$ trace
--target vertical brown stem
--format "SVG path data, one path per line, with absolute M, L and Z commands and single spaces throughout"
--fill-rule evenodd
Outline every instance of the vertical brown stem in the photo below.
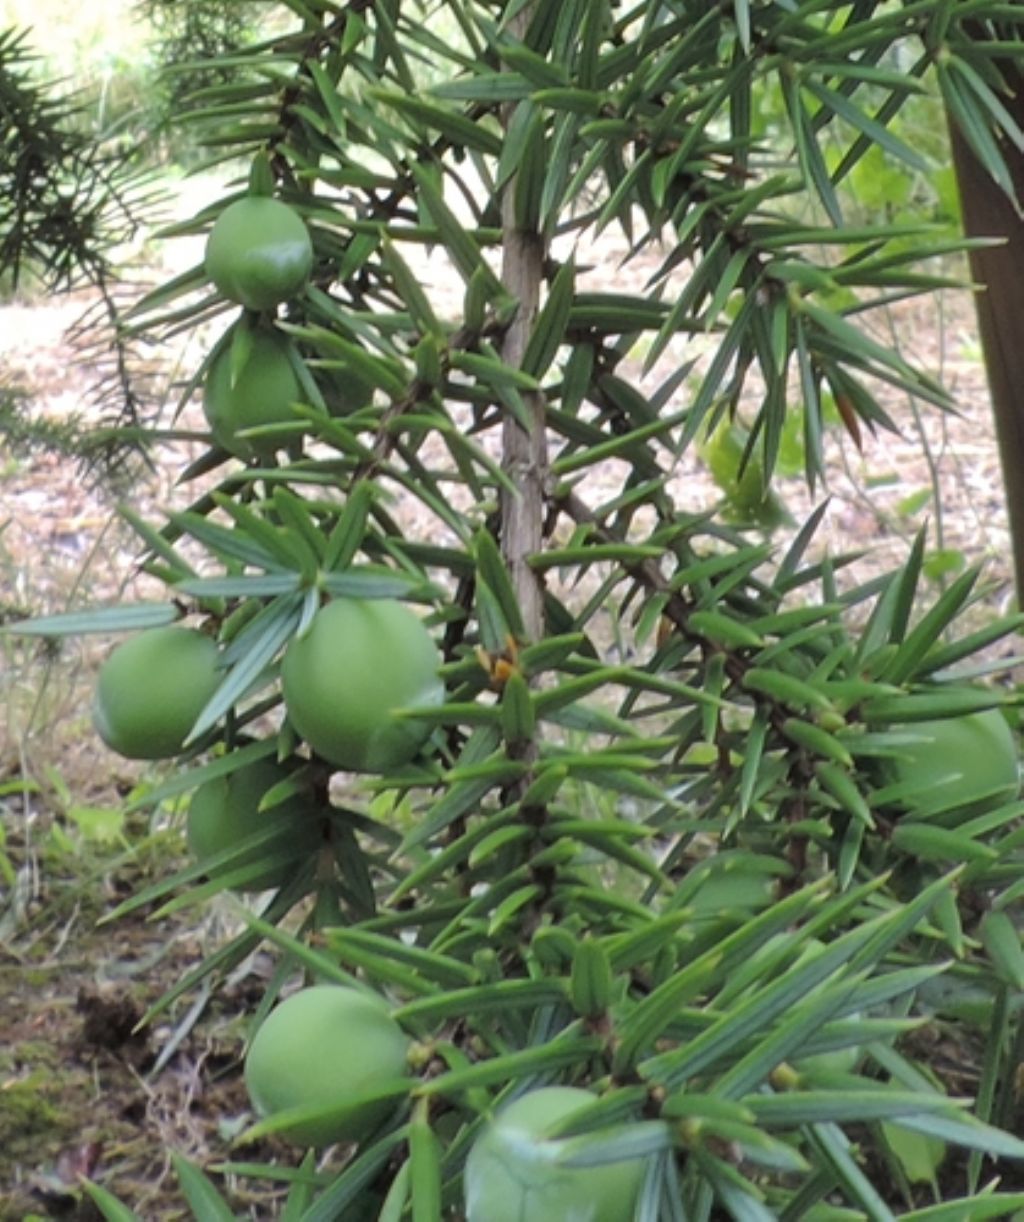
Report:
M 527 640 L 537 640 L 543 636 L 543 586 L 537 574 L 527 563 L 527 558 L 541 549 L 543 532 L 544 494 L 547 466 L 544 399 L 540 393 L 524 392 L 522 396 L 528 413 L 528 429 L 512 416 L 506 415 L 503 426 L 503 466 L 517 490 L 517 494 L 502 492 L 500 546 L 519 602 Z M 538 312 L 545 255 L 544 242 L 540 233 L 519 228 L 515 215 L 513 178 L 505 186 L 502 202 L 503 252 L 502 281 L 520 305 L 503 341 L 502 358 L 509 365 L 520 367 Z M 509 24 L 510 33 L 521 39 L 528 25 L 533 5 L 523 8 Z M 503 117 L 506 131 L 515 109 L 510 106 Z
M 964 232 L 970 237 L 994 237 L 1006 240 L 999 246 L 973 250 L 970 255 L 971 279 L 980 287 L 975 296 L 980 334 L 997 435 L 1010 524 L 1018 603 L 1024 598 L 1024 350 L 1021 321 L 1024 316 L 1024 220 L 1019 209 L 1024 207 L 1024 155 L 1004 141 L 1001 148 L 1011 175 L 1016 201 L 1011 201 L 983 167 L 952 121 L 950 125 L 953 157 L 961 201 Z M 1016 91 L 1000 98 L 1019 124 L 1024 121 L 1024 74 L 1014 64 L 999 64 Z

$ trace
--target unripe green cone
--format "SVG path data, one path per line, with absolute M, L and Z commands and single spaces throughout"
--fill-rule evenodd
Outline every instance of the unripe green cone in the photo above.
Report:
M 554 1125 L 596 1101 L 589 1091 L 572 1087 L 545 1087 L 527 1093 L 502 1110 L 474 1144 L 467 1159 L 464 1181 L 467 1222 L 632 1222 L 644 1171 L 644 1161 L 637 1159 L 581 1168 L 561 1167 L 555 1164 L 563 1143 L 545 1138 Z
M 294 422 L 299 420 L 291 409 L 292 403 L 305 397 L 289 357 L 290 341 L 279 330 L 264 326 L 252 329 L 250 350 L 240 370 L 234 371 L 232 343 L 227 342 L 210 365 L 204 390 L 203 409 L 215 438 L 222 447 L 237 456 L 247 460 L 253 457 L 268 458 L 288 440 L 282 434 L 240 438 L 239 432 L 265 425 Z
M 901 801 L 913 811 L 945 809 L 982 801 L 989 809 L 1013 800 L 1019 792 L 1018 748 L 1009 725 L 996 708 L 962 716 L 911 723 L 898 728 L 916 741 L 901 744 L 889 767 L 894 781 L 913 783 L 910 794 Z
M 253 311 L 268 310 L 302 292 L 312 268 L 313 252 L 309 231 L 298 213 L 280 200 L 258 196 L 248 196 L 231 204 L 220 214 L 208 238 L 205 255 L 205 268 L 211 280 L 225 297 Z
M 161 759 L 178 754 L 204 706 L 215 691 L 222 677 L 216 668 L 219 648 L 209 636 L 195 630 L 170 626 L 146 630 L 116 646 L 100 668 L 93 704 L 93 723 L 104 742 L 119 754 L 132 759 Z
M 410 1040 L 392 1018 L 383 999 L 346 986 L 315 985 L 288 997 L 272 1011 L 253 1037 L 245 1062 L 244 1078 L 252 1101 L 258 1113 L 267 1117 L 300 1106 L 336 1106 L 406 1074 Z M 362 1139 L 395 1108 L 393 1099 L 365 1104 L 341 1119 L 310 1121 L 293 1125 L 280 1135 L 300 1145 L 323 1146 L 339 1141 Z
M 794 1068 L 805 1074 L 827 1073 L 834 1074 L 839 1073 L 852 1074 L 863 1056 L 859 1046 L 850 1046 L 800 1058 L 794 1062 Z M 856 1013 L 849 1016 L 852 1021 L 859 1017 Z
M 288 645 L 281 667 L 283 696 L 290 720 L 299 734 L 324 758 L 350 771 L 384 772 L 410 762 L 430 731 L 426 724 L 394 715 L 399 708 L 442 704 L 445 693 L 438 672 L 440 657 L 428 630 L 411 610 L 394 600 L 336 599 L 319 609 L 308 632 Z
M 245 890 L 257 891 L 279 886 L 293 874 L 304 856 L 316 852 L 321 838 L 319 822 L 311 810 L 309 802 L 297 795 L 263 812 L 259 810 L 260 801 L 271 788 L 287 778 L 287 771 L 269 760 L 262 760 L 206 782 L 195 791 L 190 804 L 187 825 L 187 840 L 191 851 L 200 863 L 233 847 L 263 828 L 274 827 L 274 836 L 246 851 L 229 864 L 209 871 L 212 877 L 267 858 L 269 865 L 243 885 Z

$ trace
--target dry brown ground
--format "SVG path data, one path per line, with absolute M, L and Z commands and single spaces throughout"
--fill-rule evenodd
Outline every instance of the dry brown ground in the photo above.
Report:
M 176 842 L 168 831 L 137 818 L 123 829 L 130 851 L 84 838 L 73 813 L 83 807 L 109 809 L 140 779 L 140 770 L 101 748 L 87 725 L 90 682 L 103 641 L 70 641 L 48 656 L 34 642 L 0 640 L 0 819 L 16 877 L 0 878 L 0 1217 L 89 1217 L 69 1191 L 79 1170 L 108 1179 L 147 1220 L 182 1216 L 168 1176 L 168 1148 L 200 1158 L 225 1157 L 227 1129 L 246 1107 L 235 1070 L 243 1013 L 259 994 L 265 965 L 255 958 L 214 1001 L 157 1073 L 152 1068 L 184 1016 L 184 1008 L 138 1037 L 130 1035 L 134 1020 L 224 929 L 228 917 L 214 905 L 199 923 L 186 917 L 154 927 L 139 919 L 97 928 L 96 920 L 119 900 L 158 876 Z M 829 439 L 831 501 L 821 537 L 833 552 L 872 547 L 858 574 L 898 562 L 929 509 L 900 510 L 906 500 L 938 479 L 945 545 L 988 562 L 991 607 L 1003 609 L 1011 598 L 1008 535 L 997 456 L 970 301 L 952 293 L 899 308 L 891 321 L 907 355 L 946 381 L 956 394 L 959 416 L 923 412 L 930 461 L 907 404 L 892 403 L 904 435 L 866 437 L 862 455 L 835 437 Z M 85 484 L 75 463 L 43 454 L 17 458 L 0 451 L 0 602 L 5 610 L 54 611 L 135 593 L 133 540 L 116 519 L 110 492 Z M 84 305 L 81 300 L 9 303 L 0 309 L 0 369 L 30 390 L 36 412 L 57 418 L 87 405 L 92 371 L 82 366 L 65 333 Z M 146 513 L 172 501 L 178 452 L 123 492 Z M 695 460 L 687 459 L 673 487 L 687 509 L 710 503 L 718 495 Z M 810 502 L 798 481 L 782 489 L 797 520 Z M 42 791 L 25 795 L 3 785 L 27 777 Z M 622 284 L 610 260 L 594 281 Z M 251 1204 L 253 1218 L 274 1215 L 267 1200 Z M 180 356 L 185 369 L 198 355 L 187 348 Z

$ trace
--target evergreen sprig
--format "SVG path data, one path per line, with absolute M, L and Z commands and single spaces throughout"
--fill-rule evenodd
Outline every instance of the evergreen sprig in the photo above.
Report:
M 216 444 L 182 480 L 204 476 L 203 490 L 157 525 L 128 512 L 169 603 L 80 613 L 20 628 L 51 635 L 194 615 L 222 644 L 221 684 L 197 718 L 181 772 L 147 795 L 154 804 L 271 754 L 292 760 L 324 826 L 324 848 L 152 1009 L 162 1012 L 200 981 L 220 979 L 265 939 L 281 956 L 258 1021 L 292 977 L 373 986 L 414 1041 L 410 1079 L 379 1086 L 394 1108 L 326 1185 L 306 1183 L 294 1217 L 459 1218 L 467 1156 L 494 1113 L 526 1091 L 553 1082 L 587 1086 L 595 1100 L 549 1137 L 564 1170 L 644 1160 L 637 1219 L 930 1217 L 917 1186 L 924 1135 L 932 1180 L 953 1145 L 970 1151 L 963 1176 L 950 1158 L 951 1210 L 1017 1206 L 980 1186 L 980 1157 L 1024 1157 L 1013 1123 L 1011 992 L 1019 986 L 1020 804 L 1006 786 L 970 797 L 899 774 L 923 727 L 1014 708 L 977 654 L 1020 628 L 1020 618 L 970 623 L 984 591 L 973 569 L 937 593 L 927 585 L 923 534 L 904 563 L 867 581 L 817 545 L 823 504 L 782 548 L 686 503 L 672 477 L 685 449 L 748 408 L 745 458 L 773 471 L 787 418 L 801 401 L 808 479 L 821 478 L 828 398 L 849 433 L 891 426 L 885 386 L 948 409 L 949 393 L 860 325 L 872 307 L 946 283 L 920 264 L 956 243 L 917 222 L 866 226 L 845 221 L 844 179 L 871 148 L 919 173 L 931 167 L 892 125 L 902 106 L 939 76 L 997 180 L 1014 127 L 994 100 L 1012 19 L 1004 4 L 663 3 L 295 3 L 291 26 L 231 55 L 238 78 L 208 87 L 190 118 L 218 165 L 245 158 L 307 222 L 316 252 L 310 285 L 274 316 L 303 377 L 293 420 L 261 429 L 282 443 L 243 465 Z M 348 786 L 281 721 L 280 657 L 327 599 L 398 596 L 421 604 L 443 651 L 444 704 L 402 711 L 428 728 L 425 747 L 404 766 Z M 124 902 L 116 915 L 160 903 L 170 912 L 260 873 L 250 840 L 173 876 Z M 920 1028 L 932 1021 L 990 1035 L 977 1101 L 965 1108 L 929 1069 Z M 133 315 L 137 329 L 176 332 L 233 307 L 196 268 L 154 292 Z M 639 289 L 593 284 L 590 240 L 613 227 L 626 242 L 625 268 L 657 250 L 660 262 Z M 193 1208 L 216 1209 L 207 1179 L 183 1163 L 177 1171 Z M 173 232 L 205 234 L 227 199 Z M 324 1122 L 355 1103 L 334 1099 L 300 1118 Z M 294 1113 L 260 1119 L 250 1136 L 288 1129 Z

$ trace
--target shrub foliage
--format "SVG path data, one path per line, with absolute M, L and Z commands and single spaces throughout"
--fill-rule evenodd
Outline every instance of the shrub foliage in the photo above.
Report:
M 958 245 L 932 223 L 847 224 L 843 182 L 868 154 L 927 176 L 933 164 L 898 134 L 900 107 L 934 85 L 987 169 L 1002 179 L 1002 146 L 1023 140 L 998 101 L 997 57 L 1020 36 L 1006 4 L 583 0 L 292 2 L 289 22 L 234 54 L 188 117 L 226 178 L 224 198 L 179 231 L 204 234 L 242 194 L 273 195 L 304 218 L 315 253 L 308 285 L 262 317 L 284 337 L 300 391 L 288 418 L 256 426 L 248 465 L 212 443 L 182 478 L 203 483 L 191 502 L 152 523 L 127 510 L 169 599 L 22 624 L 26 632 L 133 631 L 187 617 L 219 641 L 222 681 L 195 723 L 180 768 L 139 800 L 155 804 L 273 756 L 289 771 L 261 800 L 262 814 L 302 793 L 323 833 L 320 851 L 297 857 L 287 881 L 155 1009 L 230 971 L 264 938 L 279 949 L 278 967 L 256 1023 L 297 978 L 372 987 L 414 1042 L 409 1075 L 381 1086 L 388 1117 L 334 1161 L 328 1179 L 298 1176 L 287 1206 L 289 1218 L 462 1218 L 466 1156 L 500 1107 L 539 1085 L 586 1086 L 594 1103 L 571 1113 L 550 1150 L 568 1168 L 643 1159 L 636 1219 L 997 1218 L 1024 1204 L 992 1176 L 1017 1177 L 1016 1006 L 1024 965 L 1014 914 L 1021 889 L 1020 803 L 978 776 L 966 804 L 914 803 L 915 782 L 890 765 L 921 724 L 1010 705 L 980 653 L 1020 626 L 1020 618 L 955 625 L 985 594 L 974 569 L 937 592 L 922 580 L 923 536 L 897 571 L 858 581 L 852 561 L 816 546 L 823 505 L 780 546 L 691 501 L 674 474 L 681 457 L 724 423 L 743 421 L 744 455 L 771 475 L 788 416 L 800 412 L 806 479 L 821 485 L 828 414 L 851 436 L 889 426 L 892 388 L 945 410 L 948 392 L 861 325 L 871 308 L 949 283 L 927 260 Z M 280 657 L 328 601 L 397 598 L 418 610 L 442 652 L 445 699 L 401 713 L 430 727 L 422 747 L 388 773 L 346 774 L 305 747 L 281 708 Z M 198 265 L 147 298 L 136 322 L 156 334 L 221 318 L 226 333 L 185 389 L 197 397 L 216 358 L 243 378 L 254 332 Z M 267 872 L 258 847 L 277 833 L 253 812 L 253 835 L 128 902 L 186 905 Z M 928 1035 L 938 1030 L 975 1057 L 976 1097 L 966 1102 L 928 1061 Z M 199 1217 L 217 1194 L 199 1169 L 178 1161 L 183 1187 Z M 289 1128 L 292 1113 L 260 1119 L 250 1136 Z M 106 1189 L 92 1188 L 107 1217 L 124 1216 Z M 970 773 L 971 758 L 950 754 L 950 776 Z M 367 1097 L 327 1105 L 334 1120 Z

